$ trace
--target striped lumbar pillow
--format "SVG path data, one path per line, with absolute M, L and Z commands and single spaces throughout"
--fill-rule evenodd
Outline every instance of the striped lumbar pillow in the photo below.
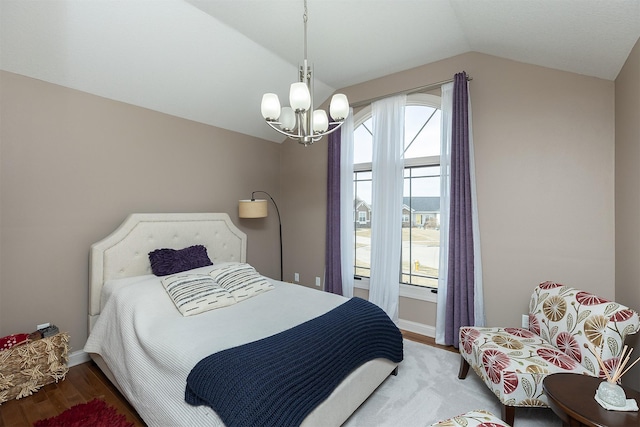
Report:
M 234 298 L 238 302 L 274 288 L 274 286 L 256 271 L 254 267 L 246 263 L 228 263 L 213 269 L 210 273 L 211 277 L 223 288 L 229 291 Z
M 183 316 L 189 316 L 201 313 L 206 311 L 231 305 L 235 303 L 235 299 L 231 293 L 216 283 L 212 276 L 201 274 L 176 274 L 164 277 L 161 281 L 164 287 L 176 306 Z

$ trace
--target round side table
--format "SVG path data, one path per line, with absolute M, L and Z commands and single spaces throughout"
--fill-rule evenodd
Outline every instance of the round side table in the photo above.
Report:
M 611 411 L 602 407 L 594 398 L 597 387 L 603 380 L 599 378 L 579 374 L 563 373 L 547 375 L 543 381 L 543 389 L 548 398 L 550 407 L 563 421 L 565 425 L 574 426 L 607 427 L 640 426 L 640 413 L 636 411 Z M 640 405 L 640 392 L 624 387 L 627 399 L 635 399 Z

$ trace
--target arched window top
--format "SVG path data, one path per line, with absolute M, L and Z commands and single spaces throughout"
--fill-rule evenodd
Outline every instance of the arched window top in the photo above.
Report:
M 436 95 L 420 93 L 407 95 L 407 106 L 415 105 L 428 106 L 439 109 L 441 108 L 441 97 Z M 367 120 L 371 118 L 371 110 L 372 112 L 371 103 L 363 108 L 354 115 L 354 127 L 357 127 Z
M 404 156 L 405 160 L 436 156 L 440 156 L 440 122 L 441 118 L 440 111 L 441 100 L 440 96 L 428 94 L 413 94 L 407 96 L 407 101 L 405 109 L 405 149 Z M 354 164 L 364 164 L 372 162 L 373 121 L 371 104 L 360 110 L 354 117 Z

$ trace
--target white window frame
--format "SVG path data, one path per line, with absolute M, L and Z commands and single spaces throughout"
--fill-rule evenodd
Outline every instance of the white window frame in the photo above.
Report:
M 404 284 L 399 282 L 400 292 L 401 297 L 437 303 L 437 293 L 432 289 L 425 287 Z M 413 105 L 428 106 L 441 108 L 441 96 L 426 94 L 413 94 L 407 96 L 407 106 Z M 405 161 L 405 167 L 416 166 L 431 166 L 440 164 L 440 156 L 429 156 L 431 157 L 413 158 Z M 371 117 L 371 107 L 370 105 L 363 108 L 354 115 L 354 130 Z M 370 278 L 366 277 L 360 277 L 353 282 L 355 288 L 361 289 L 369 291 Z M 354 172 L 368 171 L 372 171 L 372 163 L 368 162 L 354 165 Z

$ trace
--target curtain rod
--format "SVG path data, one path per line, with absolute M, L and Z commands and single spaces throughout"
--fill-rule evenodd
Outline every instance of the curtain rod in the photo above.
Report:
M 454 78 L 442 81 L 402 91 L 397 92 L 365 100 L 360 101 L 350 104 L 350 107 L 355 108 L 361 107 L 372 103 L 379 100 L 393 96 L 400 95 L 407 95 L 416 93 L 429 91 L 440 87 L 445 84 L 450 83 L 454 81 Z M 473 77 L 467 76 L 467 81 L 471 81 Z

